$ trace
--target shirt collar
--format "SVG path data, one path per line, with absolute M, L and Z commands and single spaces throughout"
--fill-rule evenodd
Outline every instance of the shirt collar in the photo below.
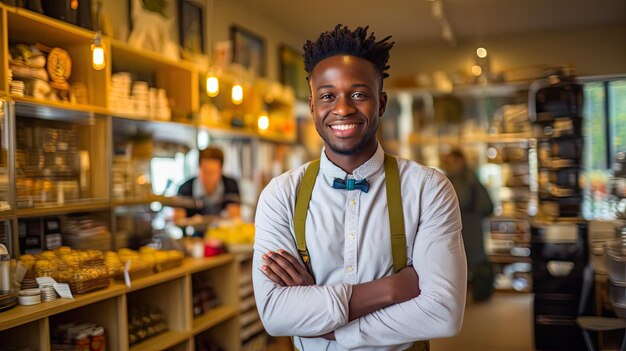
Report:
M 367 161 L 355 169 L 352 175 L 348 175 L 345 171 L 328 159 L 325 153 L 325 147 L 322 148 L 320 163 L 320 171 L 324 174 L 336 178 L 344 179 L 349 178 L 353 178 L 357 180 L 365 179 L 369 178 L 382 168 L 384 161 L 384 152 L 379 142 L 377 148 L 377 149 L 374 155 Z

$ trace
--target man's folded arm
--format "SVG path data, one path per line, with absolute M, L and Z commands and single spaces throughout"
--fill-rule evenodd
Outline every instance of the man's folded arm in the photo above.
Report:
M 286 206 L 288 200 L 283 195 L 274 178 L 262 193 L 258 204 L 255 225 L 255 238 L 253 262 L 253 281 L 255 298 L 259 314 L 266 329 L 270 335 L 307 336 L 316 336 L 330 332 L 348 322 L 348 304 L 353 288 L 348 284 L 339 284 L 327 286 L 310 286 L 282 287 L 270 280 L 261 269 L 263 262 L 262 255 L 270 251 L 276 252 L 281 248 L 295 257 L 299 257 L 294 241 L 291 229 L 290 211 Z

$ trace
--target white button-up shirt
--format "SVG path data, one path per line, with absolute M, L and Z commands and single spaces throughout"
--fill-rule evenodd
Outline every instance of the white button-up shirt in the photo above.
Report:
M 457 333 L 462 323 L 466 289 L 466 264 L 461 231 L 461 219 L 457 199 L 453 188 L 445 176 L 435 170 L 405 159 L 398 159 L 406 237 L 408 264 L 413 266 L 419 276 L 420 296 L 405 302 L 389 306 L 352 321 L 348 321 L 349 303 L 353 285 L 372 281 L 394 273 L 385 182 L 384 153 L 380 145 L 373 157 L 349 175 L 330 161 L 322 150 L 320 168 L 310 201 L 306 222 L 306 240 L 310 258 L 310 266 L 317 286 L 282 287 L 272 282 L 261 270 L 263 253 L 283 249 L 298 258 L 293 223 L 296 195 L 307 165 L 300 166 L 273 179 L 262 192 L 256 212 L 253 278 L 256 303 L 265 328 L 270 334 L 294 336 L 295 344 L 299 351 L 318 350 L 403 350 L 410 346 L 412 341 L 451 336 Z M 331 188 L 334 178 L 367 179 L 370 185 L 368 194 L 358 190 L 340 190 Z M 336 341 L 308 337 L 321 335 L 335 331 Z

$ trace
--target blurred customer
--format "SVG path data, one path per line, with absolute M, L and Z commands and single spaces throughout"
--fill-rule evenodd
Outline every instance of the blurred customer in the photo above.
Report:
M 442 157 L 442 167 L 452 184 L 457 194 L 461 213 L 463 226 L 462 231 L 468 263 L 469 272 L 468 276 L 474 300 L 478 301 L 487 299 L 493 294 L 494 272 L 486 254 L 483 231 L 483 220 L 493 212 L 493 204 L 486 189 L 480 182 L 475 174 L 468 166 L 462 152 L 458 149 L 454 149 Z
M 238 184 L 236 180 L 223 175 L 223 168 L 224 156 L 221 149 L 214 147 L 208 147 L 199 151 L 199 167 L 198 176 L 188 180 L 181 185 L 178 190 L 178 196 L 191 198 L 195 199 L 194 206 L 190 206 L 186 208 L 177 208 L 175 211 L 175 221 L 188 217 L 210 215 L 217 215 L 229 218 L 240 218 L 240 200 Z

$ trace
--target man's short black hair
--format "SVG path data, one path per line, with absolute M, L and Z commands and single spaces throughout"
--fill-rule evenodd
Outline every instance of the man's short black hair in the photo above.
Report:
M 351 55 L 359 57 L 369 61 L 375 66 L 380 75 L 381 81 L 390 75 L 386 72 L 390 67 L 388 64 L 389 52 L 395 43 L 390 41 L 391 35 L 377 42 L 373 32 L 367 35 L 368 26 L 358 27 L 352 32 L 347 26 L 338 24 L 333 31 L 322 32 L 315 42 L 308 41 L 303 45 L 304 52 L 303 56 L 306 70 L 309 78 L 315 66 L 321 61 L 329 57 L 337 55 Z
M 199 152 L 199 160 L 198 158 L 199 166 L 202 162 L 202 160 L 218 160 L 220 163 L 220 165 L 223 165 L 224 160 L 224 156 L 223 152 L 220 148 L 214 147 L 209 146 Z

